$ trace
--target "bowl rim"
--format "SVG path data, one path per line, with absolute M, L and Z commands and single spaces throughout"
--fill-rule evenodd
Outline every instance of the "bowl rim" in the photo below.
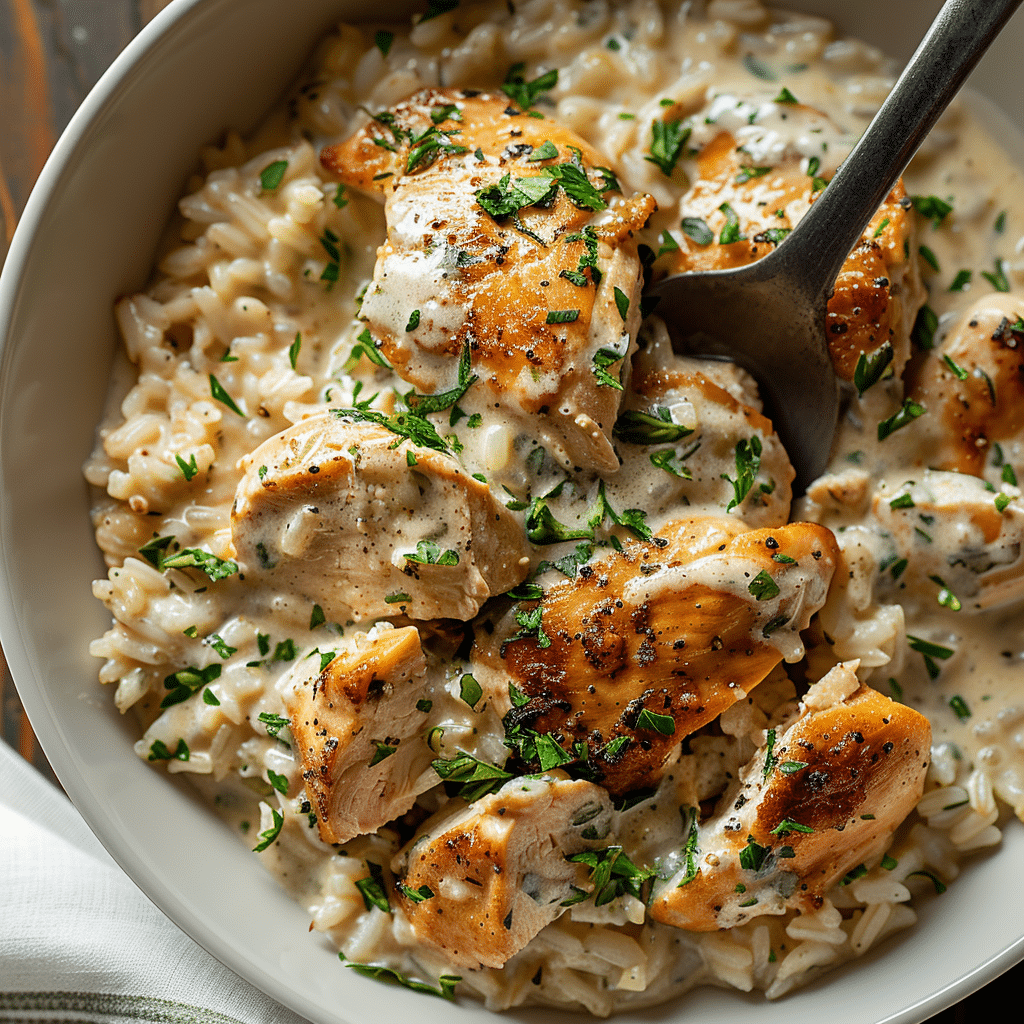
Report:
M 309 1019 L 331 1024 L 347 1016 L 344 1008 L 329 1008 L 284 983 L 274 974 L 262 972 L 231 943 L 211 928 L 141 854 L 119 844 L 103 801 L 78 770 L 73 751 L 65 742 L 43 689 L 38 686 L 14 604 L 8 557 L 0 544 L 0 634 L 10 674 L 44 752 L 60 782 L 92 832 L 133 883 L 175 925 L 227 968 L 285 1007 Z M 139 66 L 155 51 L 174 46 L 176 38 L 204 11 L 234 0 L 173 0 L 128 43 L 84 99 L 55 144 L 32 189 L 0 272 L 0 381 L 7 377 L 11 334 L 16 317 L 22 283 L 48 203 L 60 183 L 66 166 L 88 137 L 92 128 L 135 76 L 146 73 Z M 1017 940 L 970 971 L 904 1008 L 878 1019 L 878 1024 L 917 1024 L 977 991 L 1024 959 L 1024 933 Z M 676 999 L 653 1009 L 682 1013 L 681 1004 Z M 0 486 L 3 482 L 3 469 L 0 457 Z

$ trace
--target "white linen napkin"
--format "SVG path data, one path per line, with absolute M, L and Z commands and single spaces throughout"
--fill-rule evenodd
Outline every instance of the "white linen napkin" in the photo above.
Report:
M 214 959 L 157 910 L 100 846 L 71 802 L 0 740 L 0 1022 L 73 1022 L 77 1024 L 133 1024 L 143 1021 L 189 1024 L 300 1024 L 304 1020 L 261 993 Z

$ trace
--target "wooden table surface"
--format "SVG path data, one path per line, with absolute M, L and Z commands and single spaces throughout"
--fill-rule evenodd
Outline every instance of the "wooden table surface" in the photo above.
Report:
M 140 28 L 170 0 L 0 0 L 0 266 L 6 254 L 17 222 L 33 184 L 57 138 L 93 84 Z M 982 991 L 932 1019 L 938 1024 L 964 1024 L 1009 1010 L 1010 1019 L 1020 1019 L 1019 993 L 1024 985 L 1024 963 Z M 0 652 L 0 735 L 49 778 L 57 782 L 32 732 Z M 836 1019 L 842 1024 L 842 1009 L 837 1007 Z

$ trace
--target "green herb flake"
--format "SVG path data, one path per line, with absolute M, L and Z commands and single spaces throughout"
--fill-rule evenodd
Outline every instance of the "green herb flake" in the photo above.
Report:
M 949 699 L 949 705 L 959 720 L 964 721 L 971 717 L 972 713 L 969 707 L 963 697 L 959 695 L 955 695 Z
M 890 871 L 896 868 L 899 861 L 888 854 L 885 854 L 882 859 L 880 865 L 884 870 L 888 870 Z
M 960 269 L 948 289 L 951 292 L 963 292 L 971 282 L 972 278 L 972 271 L 968 269 Z
M 397 746 L 390 745 L 383 741 L 372 739 L 371 743 L 376 747 L 369 763 L 370 768 L 374 766 L 391 756 L 396 752 Z
M 693 433 L 693 429 L 674 422 L 668 407 L 657 406 L 650 412 L 627 410 L 620 415 L 613 428 L 613 435 L 619 439 L 628 443 L 638 445 L 669 444 L 683 439 Z
M 666 177 L 671 176 L 686 143 L 691 135 L 692 129 L 680 120 L 665 121 L 655 120 L 652 124 L 652 134 L 648 155 L 644 159 L 657 165 Z
M 885 440 L 896 431 L 908 425 L 916 419 L 925 414 L 927 410 L 924 406 L 908 398 L 904 400 L 901 409 L 891 417 L 878 423 L 877 428 L 877 436 L 879 441 Z
M 628 315 L 630 304 L 630 299 L 623 291 L 616 286 L 613 290 L 615 303 L 616 307 L 621 319 L 625 322 Z
M 209 375 L 210 388 L 212 397 L 226 406 L 238 415 L 244 418 L 247 416 L 239 407 L 213 374 Z
M 297 361 L 301 348 L 302 341 L 301 337 L 301 333 L 297 333 L 294 340 L 288 350 L 289 361 L 292 369 L 296 371 L 297 365 Z
M 937 598 L 939 605 L 955 612 L 960 611 L 962 607 L 960 600 L 948 587 L 942 579 L 936 575 L 932 575 L 928 578 L 940 588 Z
M 778 770 L 787 775 L 793 774 L 809 766 L 808 762 L 790 760 L 783 762 L 778 765 Z
M 272 820 L 272 825 L 266 830 L 259 834 L 260 842 L 253 848 L 253 852 L 262 852 L 271 846 L 279 837 L 284 821 L 283 815 L 276 809 L 271 808 Z
M 459 694 L 462 701 L 475 710 L 477 704 L 483 696 L 483 690 L 479 683 L 472 674 L 467 673 L 461 677 L 459 687 Z
M 919 253 L 922 259 L 936 272 L 940 272 L 940 267 L 936 256 L 931 248 L 925 245 L 919 245 Z
M 768 574 L 766 570 L 761 570 L 754 578 L 748 586 L 748 591 L 754 596 L 757 601 L 770 600 L 776 597 L 780 594 L 780 589 L 773 578 Z
M 391 909 L 387 898 L 382 869 L 380 865 L 367 860 L 366 865 L 369 875 L 354 882 L 363 899 L 364 905 L 367 911 L 377 908 L 385 913 L 390 913 Z
M 548 311 L 545 322 L 550 325 L 554 324 L 571 323 L 576 321 L 580 314 L 580 310 L 577 309 L 573 310 L 554 310 Z
M 881 236 L 886 228 L 890 223 L 890 217 L 885 217 L 879 224 L 872 236 L 873 239 Z
M 994 502 L 996 510 L 1001 514 L 1004 513 L 1010 502 L 1012 500 L 1010 495 L 1003 493 L 1001 493 L 996 495 Z
M 753 485 L 760 467 L 762 444 L 759 436 L 755 435 L 748 439 L 742 439 L 736 443 L 735 452 L 736 480 L 725 474 L 720 475 L 732 485 L 734 493 L 725 511 L 730 512 L 745 500 Z
M 191 453 L 188 463 L 179 455 L 175 454 L 176 462 L 186 481 L 191 481 L 198 472 L 198 468 L 195 453 Z
M 740 865 L 743 869 L 755 871 L 759 870 L 770 851 L 770 847 L 762 846 L 755 841 L 752 836 L 748 835 L 747 844 L 739 853 L 739 859 Z
M 737 214 L 728 203 L 724 202 L 718 208 L 725 216 L 726 222 L 719 235 L 719 244 L 726 245 L 745 240 L 746 236 L 741 234 Z
M 934 336 L 938 328 L 938 318 L 935 312 L 926 304 L 919 309 L 912 332 L 912 341 L 923 350 L 931 350 L 934 346 Z
M 284 160 L 278 160 L 270 163 L 260 172 L 260 182 L 262 190 L 267 191 L 273 191 L 277 189 L 282 182 L 288 167 L 288 161 Z
M 916 195 L 911 197 L 911 201 L 915 210 L 924 217 L 931 220 L 933 228 L 938 228 L 954 207 L 935 196 L 924 196 Z
M 1006 264 L 1004 260 L 997 258 L 994 262 L 994 268 L 992 272 L 981 271 L 981 276 L 985 278 L 997 292 L 1010 292 L 1010 286 L 1005 272 Z
M 151 745 L 147 760 L 151 762 L 159 760 L 169 760 L 173 759 L 186 762 L 190 759 L 190 751 L 184 739 L 180 737 L 174 751 L 170 750 L 162 740 L 155 740 Z
M 454 999 L 454 991 L 457 984 L 462 980 L 462 976 L 448 975 L 441 975 L 438 980 L 439 987 L 435 988 L 427 983 L 416 981 L 393 969 L 383 965 L 348 962 L 346 966 L 361 975 L 388 984 L 394 984 L 419 993 L 433 995 L 450 1001 Z M 339 958 L 344 962 L 344 954 L 339 952 Z
M 808 834 L 814 833 L 814 829 L 786 817 L 781 820 L 769 833 L 773 835 L 785 836 L 794 832 Z
M 267 771 L 268 780 L 273 789 L 283 795 L 287 796 L 289 786 L 287 777 L 283 774 L 279 774 L 268 768 Z
M 697 244 L 703 246 L 711 244 L 714 240 L 714 235 L 707 223 L 703 219 L 696 217 L 687 217 L 682 219 L 681 224 L 682 231 Z
M 383 57 L 387 58 L 394 40 L 394 33 L 384 30 L 380 30 L 375 33 L 374 41 L 375 45 Z
M 556 87 L 558 80 L 558 69 L 553 69 L 539 76 L 531 81 L 527 81 L 524 76 L 525 63 L 516 63 L 509 70 L 501 87 L 503 92 L 524 111 L 528 110 L 545 93 Z
M 783 86 L 778 96 L 776 96 L 773 102 L 777 104 L 786 104 L 795 105 L 799 103 L 799 101 L 788 88 L 784 87 Z
M 637 716 L 636 730 L 654 731 L 669 737 L 675 733 L 675 721 L 671 715 L 657 714 L 644 707 Z

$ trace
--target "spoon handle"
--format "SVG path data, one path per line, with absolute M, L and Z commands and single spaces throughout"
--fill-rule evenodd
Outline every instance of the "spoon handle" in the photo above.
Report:
M 1023 0 L 947 0 L 932 25 L 872 122 L 822 194 L 816 200 L 789 241 L 792 246 L 785 262 L 794 270 L 793 283 L 814 297 L 829 292 L 846 257 L 932 127 L 949 104 L 994 38 Z M 777 252 L 781 256 L 789 246 L 782 245 Z

